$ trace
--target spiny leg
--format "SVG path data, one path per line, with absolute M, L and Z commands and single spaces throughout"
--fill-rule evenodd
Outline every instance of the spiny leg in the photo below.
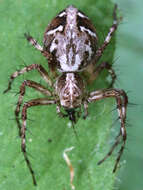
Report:
M 119 133 L 116 137 L 116 141 L 115 142 L 112 146 L 109 151 L 103 159 L 98 162 L 98 166 L 99 165 L 105 161 L 109 156 L 111 156 L 112 153 L 116 147 L 119 143 L 120 142 L 121 132 L 119 132 Z
M 123 141 L 122 145 L 118 153 L 118 158 L 117 156 L 116 162 L 114 167 L 113 172 L 115 172 L 117 168 L 119 162 L 125 147 L 125 145 L 127 138 L 126 130 L 125 126 L 126 118 L 126 113 L 128 101 L 128 98 L 125 92 L 122 89 L 122 96 L 124 97 L 123 100 L 123 104 L 121 101 L 119 97 L 115 99 L 117 99 L 117 109 L 119 114 L 119 118 L 121 125 L 121 126 L 120 130 Z
M 48 84 L 50 86 L 52 86 L 52 82 L 47 72 L 41 65 L 37 64 L 32 64 L 28 66 L 27 66 L 22 69 L 15 72 L 10 76 L 10 81 L 9 79 L 8 88 L 2 93 L 4 93 L 8 92 L 11 88 L 11 86 L 13 82 L 14 79 L 20 75 L 26 72 L 28 72 L 35 69 L 38 71 L 43 78 Z
M 99 100 L 105 98 L 114 97 L 116 100 L 117 104 L 117 108 L 121 125 L 120 129 L 120 133 L 119 134 L 116 138 L 116 140 L 114 144 L 110 150 L 107 154 L 98 164 L 100 164 L 108 158 L 112 153 L 115 148 L 119 143 L 120 142 L 119 140 L 120 134 L 122 137 L 122 141 L 123 139 L 122 145 L 118 153 L 118 157 L 117 157 L 113 171 L 114 172 L 116 171 L 117 167 L 124 149 L 125 148 L 126 138 L 127 138 L 125 125 L 126 121 L 126 113 L 128 101 L 128 98 L 126 94 L 123 90 L 113 89 L 109 89 L 105 90 L 101 90 L 93 92 L 90 93 L 88 100 L 88 102 L 91 102 Z
M 38 50 L 41 52 L 43 51 L 43 47 L 39 44 L 38 43 L 34 38 L 27 33 L 24 33 L 24 35 L 28 42 L 32 45 Z
M 117 5 L 116 3 L 114 8 L 113 15 L 113 22 L 112 26 L 111 26 L 109 31 L 105 39 L 103 45 L 102 43 L 101 47 L 98 48 L 95 55 L 95 63 L 99 60 L 107 46 L 109 44 L 112 37 L 112 36 L 116 30 L 118 25 L 117 15 L 116 14 L 117 9 Z
M 28 42 L 32 45 L 43 54 L 46 58 L 51 56 L 50 55 L 47 51 L 44 51 L 43 47 L 31 36 L 27 33 L 24 34 L 24 35 Z
M 95 68 L 95 70 L 94 77 L 97 78 L 100 73 L 105 69 L 106 69 L 111 76 L 112 80 L 108 88 L 111 88 L 113 85 L 116 79 L 116 75 L 114 70 L 112 69 L 112 65 L 111 65 L 107 62 L 103 62 Z
M 28 167 L 31 174 L 33 180 L 33 184 L 36 185 L 37 185 L 35 175 L 30 162 L 27 155 L 26 148 L 26 125 L 27 113 L 27 109 L 33 106 L 44 105 L 48 105 L 57 103 L 54 101 L 56 100 L 50 100 L 46 98 L 42 98 L 38 99 L 34 99 L 28 102 L 24 103 L 24 105 L 22 111 L 22 121 L 21 136 L 21 149 L 24 155 L 24 158 L 26 162 L 27 166 Z
M 51 92 L 43 86 L 42 85 L 37 83 L 33 81 L 27 80 L 25 80 L 20 87 L 20 90 L 19 95 L 20 93 L 17 104 L 15 111 L 15 114 L 17 125 L 19 129 L 19 136 L 21 136 L 21 125 L 19 121 L 19 118 L 20 108 L 23 101 L 23 96 L 24 98 L 26 88 L 25 87 L 27 86 L 31 88 L 33 88 L 38 91 L 39 91 L 47 96 L 51 96 Z

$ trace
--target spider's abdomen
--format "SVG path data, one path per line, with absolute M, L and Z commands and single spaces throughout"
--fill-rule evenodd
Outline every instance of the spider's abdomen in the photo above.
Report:
M 55 86 L 57 95 L 59 96 L 61 106 L 65 107 L 66 108 L 75 108 L 81 106 L 84 94 L 84 85 L 83 81 L 78 74 L 72 73 L 63 73 L 58 79 Z
M 49 25 L 44 35 L 44 49 L 50 53 L 51 55 L 50 59 L 48 61 L 52 68 L 53 67 L 57 67 L 59 71 L 64 72 L 72 72 L 79 71 L 83 69 L 91 62 L 94 55 L 96 51 L 97 42 L 97 38 L 95 29 L 88 17 L 86 16 L 82 13 L 76 8 L 72 6 L 69 6 L 56 17 L 55 17 Z

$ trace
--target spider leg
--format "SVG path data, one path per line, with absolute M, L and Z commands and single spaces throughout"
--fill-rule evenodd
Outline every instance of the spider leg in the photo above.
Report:
M 112 26 L 111 26 L 109 31 L 105 39 L 103 45 L 102 43 L 101 47 L 98 48 L 95 55 L 95 63 L 99 60 L 107 46 L 109 44 L 112 37 L 112 36 L 117 29 L 118 25 L 117 15 L 116 14 L 117 9 L 117 5 L 116 3 L 114 8 L 113 15 L 113 22 Z
M 33 180 L 33 184 L 36 185 L 37 185 L 35 175 L 30 162 L 27 155 L 26 148 L 26 125 L 27 113 L 27 109 L 33 106 L 45 105 L 49 105 L 57 103 L 54 101 L 56 100 L 50 100 L 46 98 L 41 98 L 39 99 L 34 99 L 29 101 L 25 103 L 24 104 L 22 111 L 22 121 L 21 136 L 21 149 L 24 155 L 24 158 L 26 162 L 28 168 L 31 174 Z
M 38 43 L 34 38 L 27 33 L 24 33 L 24 36 L 30 44 L 34 46 L 35 48 L 41 52 L 43 51 L 43 47 L 39 44 Z
M 50 54 L 46 51 L 44 51 L 43 47 L 31 36 L 27 33 L 24 34 L 24 35 L 28 42 L 32 45 L 43 54 L 46 58 L 50 57 Z
M 108 88 L 111 88 L 113 85 L 117 77 L 116 76 L 115 72 L 112 68 L 112 64 L 111 66 L 108 62 L 103 62 L 95 68 L 95 73 L 94 74 L 96 79 L 100 73 L 105 69 L 106 69 L 111 76 L 112 80 Z
M 108 153 L 98 164 L 100 164 L 110 156 L 115 148 L 119 143 L 119 137 L 122 136 L 122 145 L 118 153 L 118 154 L 113 171 L 114 172 L 116 171 L 118 164 L 120 160 L 122 154 L 124 150 L 127 137 L 125 125 L 126 121 L 126 113 L 128 101 L 128 98 L 126 94 L 123 90 L 113 89 L 109 89 L 105 90 L 102 90 L 91 92 L 88 98 L 88 102 L 91 102 L 106 98 L 108 98 L 112 97 L 116 99 L 117 104 L 117 108 L 121 125 L 120 129 L 120 133 L 119 134 L 116 138 L 116 140 L 110 151 Z
M 90 74 L 88 81 L 90 82 L 88 83 L 90 83 L 96 80 L 97 78 L 104 69 L 106 69 L 110 75 L 112 80 L 109 86 L 107 87 L 110 88 L 113 86 L 113 85 L 117 77 L 115 72 L 113 68 L 112 70 L 112 65 L 111 65 L 107 62 L 103 62 L 94 68 L 94 65 L 92 65 L 89 67 L 87 68 L 90 69 L 86 71 Z
M 120 140 L 121 132 L 119 132 L 119 133 L 116 137 L 116 139 L 115 143 L 114 143 L 109 151 L 103 159 L 98 162 L 98 166 L 99 165 L 105 161 L 112 153 L 118 144 L 119 144 Z
M 27 86 L 31 88 L 33 88 L 38 91 L 39 91 L 47 96 L 51 96 L 52 95 L 50 91 L 43 86 L 33 81 L 27 80 L 26 80 L 21 84 L 20 89 L 19 95 L 20 93 L 17 104 L 15 111 L 15 116 L 18 128 L 19 128 L 19 136 L 21 136 L 21 125 L 19 121 L 19 117 L 20 109 L 21 106 L 23 101 L 23 96 L 24 98 L 26 88 L 25 87 Z
M 8 92 L 11 88 L 11 86 L 13 82 L 14 79 L 20 75 L 26 72 L 28 72 L 35 69 L 38 71 L 43 78 L 48 84 L 50 86 L 52 86 L 52 82 L 47 72 L 41 65 L 37 64 L 32 64 L 28 66 L 27 66 L 20 70 L 13 73 L 10 77 L 9 83 L 8 84 L 8 88 L 2 93 L 4 93 Z

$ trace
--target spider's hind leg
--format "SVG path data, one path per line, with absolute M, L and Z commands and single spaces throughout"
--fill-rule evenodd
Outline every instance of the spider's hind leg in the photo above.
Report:
M 120 141 L 120 137 L 122 137 L 121 140 L 122 140 L 122 144 L 119 150 L 118 154 L 113 171 L 114 172 L 116 171 L 117 167 L 124 150 L 127 138 L 125 123 L 126 125 L 126 116 L 128 100 L 127 94 L 122 90 L 114 89 L 103 89 L 105 90 L 100 90 L 92 92 L 90 94 L 88 98 L 88 102 L 91 102 L 99 100 L 106 98 L 115 98 L 117 105 L 117 109 L 119 117 L 120 125 L 120 132 L 118 136 L 116 138 L 115 142 L 108 153 L 107 154 L 102 160 L 97 163 L 100 164 L 104 161 L 110 156 L 117 145 L 119 145 Z

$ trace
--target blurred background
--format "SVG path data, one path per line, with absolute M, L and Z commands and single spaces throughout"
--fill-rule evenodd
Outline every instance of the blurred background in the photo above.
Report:
M 143 190 L 143 95 L 142 97 L 143 91 L 143 32 L 143 0 L 116 0 L 123 15 L 123 21 L 119 28 L 117 32 L 117 36 L 118 44 L 115 55 L 115 59 L 117 57 L 116 65 L 119 70 L 118 78 L 119 82 L 118 84 L 124 89 L 128 92 L 129 100 L 130 104 L 128 108 L 128 126 L 127 130 L 128 134 L 128 140 L 126 150 L 123 157 L 127 161 L 126 163 L 125 170 L 120 174 L 120 178 L 118 182 L 119 184 L 120 190 Z
M 129 101 L 127 125 L 127 129 L 128 137 L 126 149 L 121 160 L 125 160 L 124 169 L 119 172 L 119 176 L 117 177 L 114 189 L 125 190 L 143 190 L 143 96 L 142 98 L 143 90 L 143 15 L 143 0 L 113 0 L 118 4 L 120 15 L 122 15 L 123 20 L 118 29 L 116 35 L 117 38 L 116 49 L 114 57 L 115 62 L 114 64 L 114 68 L 117 74 L 117 79 L 115 87 L 125 89 L 129 97 Z M 51 14 L 56 15 L 52 11 L 56 5 L 56 0 L 51 0 L 51 5 L 46 2 L 41 5 L 38 1 L 38 6 L 34 4 L 34 0 L 25 1 L 19 0 L 14 4 L 12 0 L 5 0 L 5 2 L 0 0 L 0 18 L 3 18 L 3 26 L 0 25 L 3 33 L 0 36 L 0 40 L 4 42 L 0 45 L 0 54 L 6 54 L 2 59 L 1 67 L 0 84 L 1 90 L 4 90 L 3 84 L 7 84 L 8 76 L 16 69 L 17 65 L 21 63 L 20 55 L 27 63 L 40 62 L 44 63 L 45 59 L 40 54 L 27 45 L 27 42 L 21 36 L 25 31 L 32 32 L 39 37 L 42 36 L 43 29 L 48 22 L 47 20 L 40 24 L 39 23 L 43 19 L 45 19 L 48 13 L 47 10 L 51 11 Z M 23 168 L 21 171 L 21 162 L 23 165 L 23 160 L 22 153 L 19 157 L 20 152 L 19 141 L 17 137 L 17 131 L 14 126 L 15 125 L 13 120 L 11 125 L 8 119 L 7 121 L 4 117 L 13 119 L 10 111 L 15 109 L 15 105 L 11 105 L 12 101 L 9 94 L 8 96 L 2 96 L 0 106 L 5 102 L 5 110 L 0 107 L 1 114 L 0 125 L 4 129 L 0 131 L 0 139 L 4 145 L 0 153 L 3 164 L 0 163 L 1 170 L 7 170 L 4 172 L 8 173 L 8 177 L 1 175 L 0 178 L 1 187 L 6 187 L 2 190 L 11 189 L 16 189 L 14 185 L 12 188 L 11 184 L 13 184 L 13 179 L 15 179 L 15 184 L 19 181 L 25 183 L 22 178 L 23 174 Z M 94 10 L 94 0 L 91 2 L 92 15 L 95 15 Z M 41 153 L 45 153 L 47 151 L 43 146 L 38 148 L 42 150 Z M 54 124 L 51 124 L 50 129 L 51 127 L 55 135 L 57 131 L 54 127 L 53 129 Z M 39 22 L 32 20 L 33 15 L 38 19 L 40 18 Z M 15 177 L 15 171 L 18 171 L 19 178 L 18 180 Z M 24 21 L 19 20 L 19 13 L 23 16 Z M 71 4 L 71 1 L 65 0 L 66 4 Z M 62 2 L 58 7 L 61 11 L 60 7 L 64 7 Z M 45 112 L 41 119 L 47 116 L 47 112 Z M 29 27 L 25 24 L 30 22 L 33 21 Z M 5 158 L 5 154 L 8 158 L 9 163 L 7 165 L 7 161 Z M 41 16 L 39 10 L 45 10 Z M 37 154 L 37 163 L 40 163 L 40 157 L 38 161 L 38 152 Z M 39 34 L 38 35 L 34 28 L 38 28 Z M 16 97 L 13 95 L 14 103 L 16 102 Z M 37 72 L 33 78 L 37 79 Z M 7 134 L 9 134 L 9 141 L 7 141 Z M 6 68 L 7 61 L 10 67 Z M 11 156 L 15 153 L 16 159 Z M 26 175 L 29 175 L 25 166 Z M 65 121 L 60 121 L 62 126 Z M 35 117 L 39 118 L 39 112 Z M 60 132 L 56 135 L 60 136 L 62 132 Z M 42 128 L 43 134 L 46 129 Z M 8 130 L 9 124 L 12 128 Z M 5 181 L 10 184 L 6 186 Z M 3 134 L 4 132 L 6 137 L 2 137 Z M 82 6 L 82 1 L 78 0 Z M 9 10 L 10 10 L 13 14 L 9 14 Z M 16 81 L 15 86 L 19 85 Z M 54 109 L 48 112 L 56 111 Z M 110 158 L 109 160 L 106 164 L 110 163 Z M 51 10 L 47 9 L 52 6 Z M 84 5 L 82 8 L 87 9 Z M 26 48 L 22 47 L 23 43 Z M 50 130 L 47 134 L 52 133 Z M 96 14 L 100 15 L 100 11 Z M 45 170 L 44 176 L 45 178 L 46 168 Z M 38 129 L 33 129 L 32 132 Z M 10 61 L 7 60 L 9 56 Z M 44 7 L 46 3 L 47 7 Z M 10 40 L 10 46 L 8 43 Z M 10 107 L 10 110 L 6 109 Z M 44 125 L 44 121 L 41 125 Z M 4 168 L 8 165 L 8 168 Z M 101 190 L 107 190 L 106 188 Z M 11 103 L 9 107 L 9 102 Z M 17 14 L 13 13 L 17 12 Z M 46 157 L 45 162 L 46 164 Z

